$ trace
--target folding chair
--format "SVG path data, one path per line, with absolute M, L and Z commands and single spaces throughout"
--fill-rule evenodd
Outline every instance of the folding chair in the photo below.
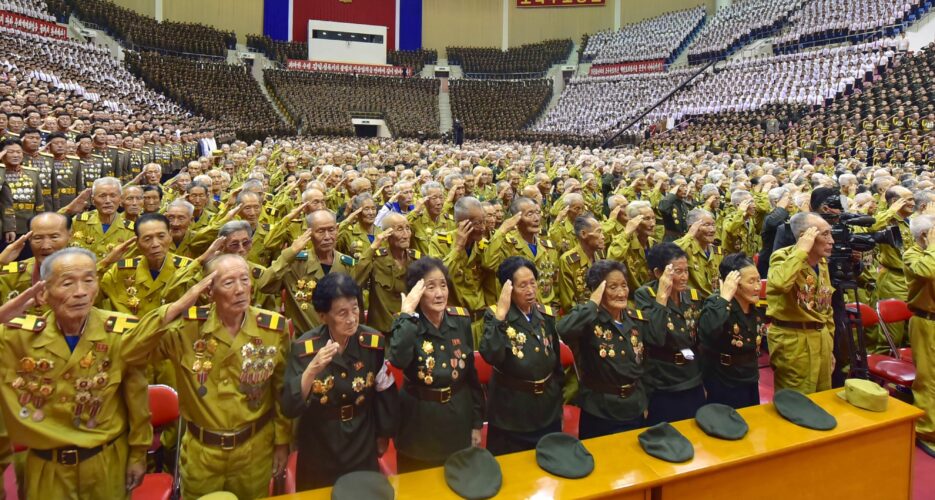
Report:
M 151 422 L 154 432 L 153 443 L 148 453 L 153 454 L 161 448 L 160 435 L 164 428 L 174 423 L 178 425 L 178 429 L 174 460 L 175 466 L 172 474 L 160 471 L 153 473 L 146 474 L 141 485 L 132 491 L 132 500 L 166 500 L 180 498 L 179 475 L 179 455 L 180 451 L 182 422 L 180 417 L 178 395 L 173 388 L 166 385 L 149 385 L 148 390 L 149 403 L 151 414 Z
M 891 333 L 887 327 L 888 324 L 904 322 L 908 332 L 908 321 L 913 315 L 909 309 L 907 303 L 898 299 L 885 299 L 877 302 L 876 307 L 876 312 L 880 322 L 880 326 L 890 348 L 892 356 L 896 359 L 902 359 L 904 355 L 908 356 L 910 363 L 912 358 L 911 348 L 904 348 L 900 349 L 895 343 Z

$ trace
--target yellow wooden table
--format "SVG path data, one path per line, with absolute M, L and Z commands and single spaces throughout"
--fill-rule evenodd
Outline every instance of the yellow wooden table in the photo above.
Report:
M 754 499 L 831 500 L 839 498 L 854 500 L 881 499 L 910 499 L 914 432 L 913 421 L 923 413 L 916 408 L 891 398 L 886 412 L 877 413 L 858 409 L 835 396 L 835 390 L 809 396 L 838 420 L 838 426 L 830 431 L 814 431 L 794 425 L 782 418 L 771 404 L 739 410 L 751 428 L 747 436 L 739 441 L 718 440 L 705 435 L 692 419 L 672 424 L 694 445 L 695 457 L 684 464 L 673 464 L 651 457 L 643 452 L 638 443 L 639 430 L 584 441 L 595 458 L 595 471 L 588 477 L 576 480 L 559 478 L 542 471 L 536 464 L 534 450 L 498 457 L 503 474 L 503 485 L 497 498 L 518 498 L 540 500 L 555 498 L 615 498 L 631 500 L 706 499 L 727 500 Z M 390 482 L 396 490 L 398 499 L 429 500 L 458 497 L 446 486 L 442 467 L 390 477 Z M 330 499 L 331 489 L 326 488 L 276 498 L 294 500 Z

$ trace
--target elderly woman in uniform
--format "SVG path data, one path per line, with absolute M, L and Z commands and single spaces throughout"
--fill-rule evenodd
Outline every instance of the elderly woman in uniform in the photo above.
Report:
M 555 328 L 555 311 L 536 302 L 538 273 L 534 264 L 526 258 L 514 256 L 508 258 L 499 266 L 498 276 L 502 289 L 498 303 L 486 312 L 483 335 L 479 350 L 484 359 L 495 369 L 488 387 L 488 422 L 487 449 L 497 455 L 533 449 L 540 438 L 547 434 L 561 431 L 563 373 L 560 358 L 560 343 Z
M 688 288 L 688 263 L 686 253 L 674 243 L 662 243 L 651 248 L 647 256 L 648 265 L 656 279 L 639 288 L 634 295 L 634 301 L 648 321 L 646 339 L 647 365 L 645 379 L 650 390 L 647 424 L 654 425 L 663 422 L 672 422 L 694 417 L 696 410 L 705 404 L 698 350 L 697 325 L 703 298 L 697 290 Z
M 298 491 L 333 485 L 337 478 L 346 473 L 363 470 L 379 471 L 377 458 L 385 451 L 397 425 L 398 396 L 392 375 L 388 374 L 384 361 L 384 337 L 377 331 L 360 324 L 359 297 L 362 291 L 351 277 L 343 273 L 330 273 L 318 282 L 312 297 L 312 303 L 323 324 L 302 335 L 293 344 L 286 371 L 281 402 L 284 415 L 297 419 L 297 442 L 298 452 L 296 481 Z
M 640 311 L 627 308 L 628 290 L 625 266 L 618 261 L 601 260 L 593 263 L 586 276 L 586 283 L 592 291 L 590 300 L 576 306 L 558 322 L 557 329 L 563 340 L 573 347 L 580 384 L 578 404 L 581 408 L 579 438 L 585 439 L 644 427 L 644 414 L 647 407 L 647 389 L 641 381 L 644 371 L 644 333 L 648 325 Z
M 352 198 L 350 206 L 351 212 L 339 226 L 339 234 L 336 247 L 339 252 L 352 256 L 356 259 L 360 259 L 362 252 L 374 242 L 375 236 L 381 230 L 375 223 L 377 211 L 375 203 L 370 193 L 362 193 Z
M 470 313 L 462 308 L 448 306 L 451 283 L 446 266 L 437 258 L 425 257 L 411 264 L 407 271 L 406 284 L 409 291 L 402 301 L 400 316 L 393 323 L 387 359 L 405 373 L 405 385 L 400 395 L 401 425 L 396 441 L 398 469 L 400 473 L 442 465 L 451 453 L 480 443 L 483 420 L 483 395 L 474 367 L 474 349 Z

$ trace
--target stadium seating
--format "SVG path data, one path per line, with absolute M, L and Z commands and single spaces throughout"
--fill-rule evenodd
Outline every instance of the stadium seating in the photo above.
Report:
M 224 123 L 235 131 L 237 137 L 243 140 L 292 134 L 294 130 L 285 124 L 262 93 L 258 83 L 252 77 L 245 66 L 198 61 L 180 57 L 164 56 L 150 51 L 139 54 L 127 53 L 127 63 L 131 70 L 155 89 L 180 103 L 192 112 Z
M 281 102 L 286 111 L 300 126 L 304 134 L 343 135 L 353 135 L 354 131 L 351 121 L 352 113 L 375 114 L 383 117 L 394 136 L 409 137 L 437 137 L 439 133 L 438 102 L 439 81 L 433 79 L 380 77 L 273 70 L 266 70 L 265 79 L 272 95 Z
M 105 0 L 66 0 L 80 18 L 103 28 L 110 34 L 132 47 L 168 52 L 221 56 L 226 56 L 226 50 L 235 48 L 236 38 L 233 32 L 225 32 L 203 24 L 172 22 L 168 21 L 158 22 L 154 18 L 142 15 Z
M 461 65 L 466 77 L 496 78 L 500 75 L 514 75 L 521 74 L 529 76 L 542 76 L 548 70 L 551 65 L 565 62 L 573 49 L 573 44 L 571 40 L 549 40 L 539 43 L 523 45 L 503 51 L 498 48 L 446 47 L 448 62 L 453 65 Z
M 589 36 L 582 54 L 585 59 L 597 64 L 664 59 L 670 64 L 693 34 L 699 30 L 705 18 L 705 10 L 703 6 L 664 14 L 660 16 L 626 26 L 617 31 L 604 31 Z
M 717 13 L 703 28 L 688 48 L 688 60 L 693 64 L 726 57 L 739 47 L 754 40 L 775 32 L 785 21 L 792 11 L 798 8 L 805 0 L 736 0 L 728 7 L 720 9 Z
M 0 11 L 4 11 L 11 12 L 25 16 L 52 22 L 56 21 L 55 16 L 51 15 L 48 3 L 44 0 L 0 0 Z
M 452 113 L 453 119 L 459 119 L 464 126 L 465 138 L 472 139 L 501 139 L 514 131 L 523 129 L 539 116 L 549 101 L 552 93 L 552 81 L 547 79 L 541 80 L 499 81 L 472 80 L 453 80 L 450 85 Z
M 308 46 L 306 42 L 283 41 L 273 40 L 269 37 L 264 35 L 247 35 L 247 46 L 250 48 L 262 53 L 271 60 L 283 63 L 288 59 L 308 59 Z
M 421 72 L 425 65 L 432 65 L 437 63 L 437 51 L 433 50 L 420 49 L 420 50 L 405 51 L 405 50 L 390 51 L 387 55 L 387 64 L 413 68 L 413 74 L 417 75 Z

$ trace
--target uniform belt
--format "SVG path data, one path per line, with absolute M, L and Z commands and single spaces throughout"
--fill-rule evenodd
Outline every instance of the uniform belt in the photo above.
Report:
M 513 377 L 504 373 L 499 370 L 495 369 L 496 380 L 497 384 L 510 389 L 539 395 L 543 394 L 549 380 L 551 379 L 552 373 L 540 380 L 532 381 Z
M 913 307 L 909 307 L 909 310 L 916 316 L 929 320 L 935 321 L 935 313 L 925 311 Z
M 216 432 L 207 430 L 189 421 L 187 424 L 188 431 L 192 433 L 195 438 L 203 444 L 209 446 L 217 446 L 224 450 L 231 450 L 242 444 L 253 436 L 262 429 L 265 424 L 272 420 L 273 415 L 273 411 L 269 411 L 258 419 L 237 431 L 229 432 Z
M 32 449 L 31 452 L 36 456 L 45 460 L 68 466 L 77 466 L 80 462 L 85 461 L 95 456 L 114 443 L 118 439 L 116 438 L 105 444 L 91 448 L 67 447 L 49 450 L 42 450 Z
M 705 356 L 716 362 L 728 367 L 740 364 L 748 364 L 756 362 L 758 358 L 756 351 L 745 352 L 730 354 L 721 352 L 702 346 L 701 349 Z
M 35 205 L 36 204 L 30 203 L 14 203 L 12 207 L 16 210 L 30 210 L 34 209 Z
M 695 360 L 687 360 L 681 351 L 677 351 L 664 347 L 646 346 L 646 351 L 650 357 L 659 360 L 673 363 L 677 365 L 683 365 Z
M 450 402 L 454 394 L 458 393 L 464 384 L 459 384 L 442 388 L 434 388 L 422 387 L 409 383 L 407 386 L 409 392 L 419 399 L 425 401 L 437 402 L 444 404 Z
M 323 417 L 330 420 L 339 420 L 343 422 L 352 420 L 357 417 L 362 416 L 366 411 L 366 406 L 346 405 L 341 406 L 329 406 L 324 408 L 322 412 Z
M 58 190 L 60 194 L 71 195 L 75 194 L 76 192 L 76 188 L 71 187 L 69 188 L 61 188 Z
M 638 381 L 632 381 L 626 384 L 620 385 L 583 380 L 584 386 L 593 391 L 617 396 L 623 399 L 627 398 L 634 393 L 638 385 Z
M 824 324 L 816 322 L 794 322 L 775 319 L 772 319 L 771 324 L 777 326 L 784 328 L 796 329 L 801 330 L 819 330 L 824 328 Z

